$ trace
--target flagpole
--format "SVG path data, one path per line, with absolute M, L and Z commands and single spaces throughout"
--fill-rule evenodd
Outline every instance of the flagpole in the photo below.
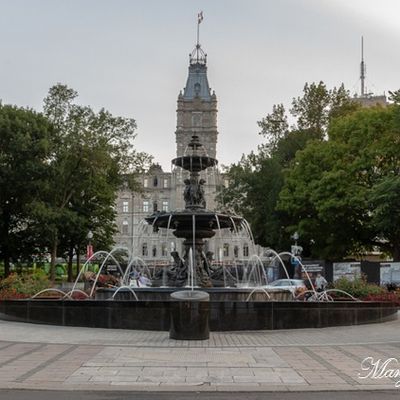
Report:
M 199 61 L 199 28 L 200 22 L 198 17 L 197 30 L 197 47 L 196 45 L 197 52 L 196 50 L 197 64 Z
M 199 27 L 200 23 L 198 18 L 197 29 L 197 46 L 199 46 Z

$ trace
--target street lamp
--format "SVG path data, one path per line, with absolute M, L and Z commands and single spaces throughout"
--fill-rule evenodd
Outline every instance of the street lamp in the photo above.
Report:
M 91 242 L 93 238 L 93 233 L 90 229 L 87 235 L 88 242 L 87 247 L 87 256 L 86 254 L 87 259 L 90 259 L 93 255 L 93 247 L 91 243 Z
M 301 269 L 300 265 L 301 256 L 300 256 L 303 249 L 302 247 L 297 245 L 297 241 L 299 240 L 299 234 L 296 230 L 292 236 L 292 238 L 295 242 L 295 244 L 291 246 L 291 252 L 292 256 L 291 259 L 291 263 L 294 267 L 295 269 L 294 273 L 294 277 L 300 279 L 301 277 Z

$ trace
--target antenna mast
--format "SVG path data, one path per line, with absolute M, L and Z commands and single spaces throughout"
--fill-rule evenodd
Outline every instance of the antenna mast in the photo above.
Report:
M 361 59 L 360 70 L 361 88 L 361 97 L 365 97 L 365 80 L 366 68 L 364 60 L 364 52 L 363 39 L 363 35 L 361 38 Z

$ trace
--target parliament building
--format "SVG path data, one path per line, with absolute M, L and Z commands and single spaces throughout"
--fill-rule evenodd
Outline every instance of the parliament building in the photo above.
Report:
M 157 211 L 167 211 L 184 209 L 183 191 L 186 172 L 177 166 L 170 171 L 164 171 L 160 165 L 154 163 L 145 174 L 141 175 L 139 179 L 143 189 L 141 193 L 133 192 L 127 187 L 120 188 L 116 204 L 117 210 L 117 218 L 116 222 L 118 231 L 114 238 L 116 246 L 128 248 L 134 256 L 141 258 L 148 264 L 158 264 L 170 261 L 170 250 L 182 251 L 182 245 L 181 240 L 174 237 L 171 231 L 154 233 L 152 228 L 144 221 L 145 217 Z M 210 89 L 207 73 L 207 57 L 198 43 L 190 55 L 188 74 L 185 88 L 179 93 L 177 101 L 177 121 L 175 134 L 176 150 L 176 157 L 184 155 L 188 144 L 193 135 L 197 135 L 210 157 L 217 158 L 218 129 L 217 124 L 217 98 L 215 92 Z M 227 232 L 223 231 L 218 233 L 206 243 L 206 251 L 212 252 L 216 262 L 231 262 L 235 260 L 246 260 L 255 250 L 251 242 L 248 232 Z M 217 166 L 202 172 L 201 177 L 205 180 L 204 189 L 207 209 L 217 211 L 218 205 L 216 201 L 217 190 L 220 186 L 229 184 L 220 173 Z

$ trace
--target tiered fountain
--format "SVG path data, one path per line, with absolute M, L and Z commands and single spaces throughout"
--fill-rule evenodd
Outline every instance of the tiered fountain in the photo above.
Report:
M 183 194 L 185 205 L 184 211 L 156 212 L 145 219 L 156 231 L 160 228 L 174 229 L 173 233 L 175 237 L 184 239 L 184 253 L 182 259 L 175 251 L 172 255 L 176 261 L 173 271 L 169 271 L 169 286 L 181 287 L 187 285 L 208 288 L 213 286 L 213 277 L 217 276 L 219 271 L 213 271 L 212 267 L 204 252 L 204 239 L 212 238 L 217 230 L 229 228 L 233 231 L 242 224 L 243 218 L 232 216 L 207 210 L 204 189 L 205 180 L 200 178 L 200 172 L 217 165 L 217 160 L 208 156 L 198 137 L 194 135 L 188 146 L 187 152 L 182 156 L 172 160 L 173 164 L 190 173 L 189 178 L 184 180 L 185 186 Z

